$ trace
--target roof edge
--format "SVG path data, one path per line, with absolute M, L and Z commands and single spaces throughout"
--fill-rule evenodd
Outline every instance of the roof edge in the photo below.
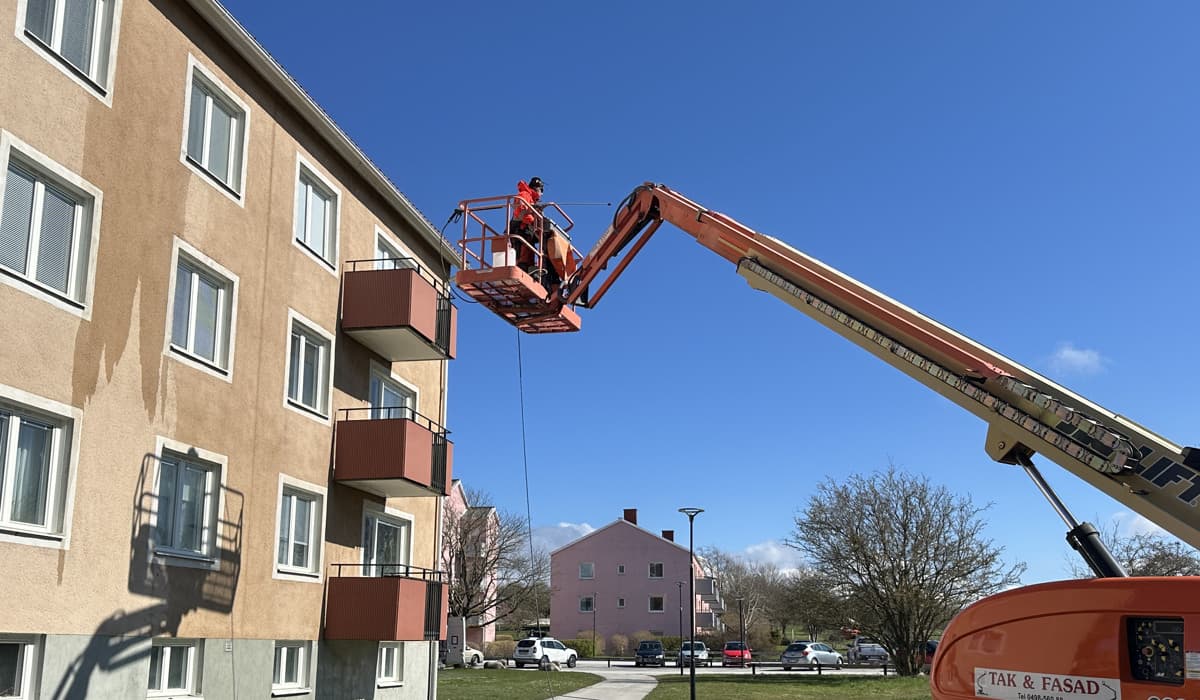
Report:
M 445 262 L 458 267 L 462 261 L 451 244 L 379 168 L 366 155 L 317 103 L 237 20 L 225 7 L 215 0 L 185 0 L 216 32 L 272 86 L 279 91 L 289 105 L 332 146 L 337 153 L 348 161 L 383 198 L 397 209 L 405 219 Z

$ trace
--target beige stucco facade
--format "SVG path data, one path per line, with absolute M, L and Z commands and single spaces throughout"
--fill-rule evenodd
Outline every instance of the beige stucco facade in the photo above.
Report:
M 332 138 L 317 109 L 306 114 L 261 61 L 228 39 L 241 28 L 220 21 L 223 11 L 212 3 L 177 0 L 120 0 L 113 3 L 112 80 L 94 90 L 69 74 L 51 51 L 22 36 L 26 0 L 0 1 L 0 166 L 13 154 L 55 174 L 61 168 L 103 195 L 92 200 L 93 231 L 81 303 L 65 299 L 0 266 L 0 406 L 45 410 L 61 418 L 65 481 L 50 499 L 61 498 L 62 530 L 36 536 L 1 526 L 0 635 L 103 635 L 246 640 L 321 640 L 325 589 L 335 563 L 363 563 L 363 510 L 386 499 L 336 482 L 332 474 L 333 437 L 339 409 L 368 406 L 371 367 L 377 366 L 417 392 L 416 411 L 444 426 L 447 360 L 387 361 L 339 331 L 341 283 L 347 261 L 375 258 L 377 232 L 444 281 L 450 266 L 449 249 L 435 240 L 436 232 L 371 170 L 345 154 L 354 147 Z M 170 347 L 177 249 L 183 246 L 236 277 L 227 368 L 216 371 Z M 194 560 L 156 554 L 153 536 L 163 446 L 219 465 L 213 556 Z M 185 162 L 188 97 L 195 65 L 245 108 L 244 183 L 226 188 Z M 281 578 L 276 563 L 282 477 L 313 486 L 322 497 L 321 556 L 313 576 Z M 324 411 L 306 411 L 287 402 L 292 319 L 301 317 L 332 337 L 328 400 Z M 327 265 L 295 241 L 295 204 L 300 164 L 333 188 L 336 195 L 336 257 Z M 411 516 L 411 565 L 436 570 L 441 497 L 429 495 L 387 499 L 386 508 Z M 426 683 L 409 683 L 412 697 L 424 697 Z

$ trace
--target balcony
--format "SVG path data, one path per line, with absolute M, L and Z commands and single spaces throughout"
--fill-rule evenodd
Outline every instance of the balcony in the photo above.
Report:
M 348 261 L 343 277 L 341 327 L 350 336 L 388 361 L 436 360 L 454 358 L 456 353 L 456 309 L 451 302 L 447 286 L 410 258 L 395 259 Z
M 448 587 L 445 573 L 407 565 L 334 564 L 335 575 L 329 578 L 324 637 L 331 640 L 404 641 L 434 641 L 446 638 L 446 618 Z
M 707 630 L 715 630 L 720 623 L 717 613 L 710 612 L 696 612 L 696 625 L 698 629 Z
M 453 444 L 447 439 L 448 431 L 428 418 L 408 408 L 362 408 L 340 410 L 335 432 L 334 481 L 384 497 L 448 495 L 452 466 Z
M 695 591 L 698 596 L 706 602 L 712 602 L 719 601 L 720 597 L 715 578 L 697 578 L 695 581 Z

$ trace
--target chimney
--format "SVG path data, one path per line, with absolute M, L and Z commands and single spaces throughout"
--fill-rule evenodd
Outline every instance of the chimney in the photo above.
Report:
M 668 541 L 674 542 L 674 530 L 662 530 L 662 538 Z
M 637 508 L 625 508 L 624 511 L 623 519 L 632 524 L 637 525 Z

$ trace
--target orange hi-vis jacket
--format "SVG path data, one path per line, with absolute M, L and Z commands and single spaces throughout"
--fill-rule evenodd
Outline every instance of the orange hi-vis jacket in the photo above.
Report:
M 513 205 L 513 220 L 518 221 L 527 226 L 531 224 L 535 221 L 535 216 L 533 212 L 532 205 L 537 203 L 540 199 L 541 195 L 538 191 L 531 188 L 524 180 L 518 182 L 518 193 Z

